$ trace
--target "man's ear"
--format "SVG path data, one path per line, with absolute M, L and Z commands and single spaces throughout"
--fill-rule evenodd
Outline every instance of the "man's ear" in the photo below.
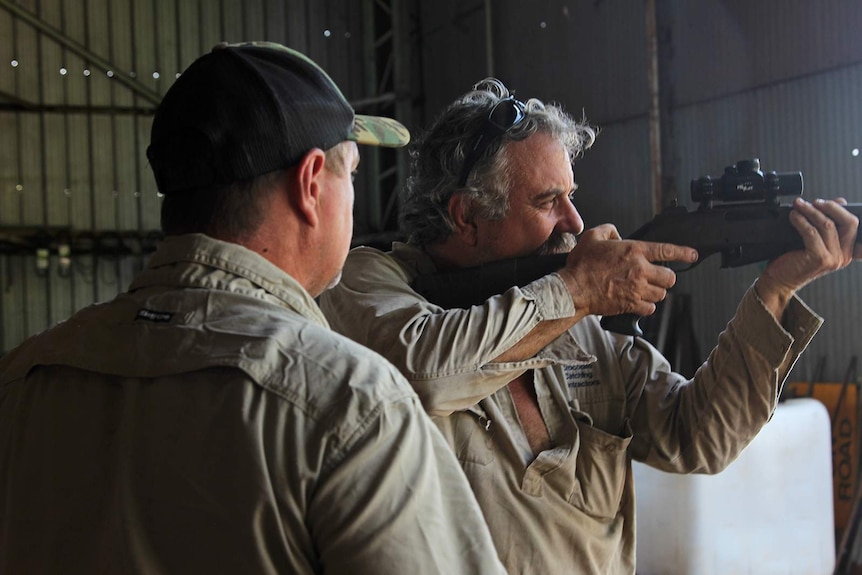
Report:
M 295 185 L 291 198 L 291 202 L 300 218 L 304 219 L 312 226 L 317 226 L 319 222 L 319 215 L 318 211 L 323 183 L 323 173 L 325 169 L 326 156 L 322 150 L 316 148 L 307 152 L 296 167 Z
M 455 229 L 455 233 L 460 239 L 464 243 L 471 246 L 475 246 L 477 242 L 477 228 L 472 207 L 472 201 L 466 198 L 463 193 L 454 193 L 450 198 L 448 205 L 448 212 L 454 224 Z

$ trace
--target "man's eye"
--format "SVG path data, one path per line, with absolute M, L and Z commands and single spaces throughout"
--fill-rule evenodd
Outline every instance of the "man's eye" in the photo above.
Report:
M 354 170 L 350 172 L 351 177 L 351 181 L 354 183 L 358 175 L 358 170 Z

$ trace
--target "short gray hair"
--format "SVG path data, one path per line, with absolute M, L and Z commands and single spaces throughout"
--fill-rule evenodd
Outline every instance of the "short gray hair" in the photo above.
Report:
M 276 189 L 278 181 L 285 177 L 287 171 L 294 168 L 290 167 L 263 174 L 252 179 L 219 186 L 207 186 L 165 195 L 161 208 L 161 227 L 166 236 L 193 233 L 202 233 L 218 239 L 237 242 L 247 240 L 265 220 L 268 198 Z M 344 175 L 348 142 L 344 141 L 325 151 L 325 169 L 338 175 Z
M 491 144 L 474 165 L 464 186 L 459 186 L 467 150 L 494 106 L 501 100 L 510 96 L 510 92 L 502 82 L 494 78 L 487 78 L 474 86 L 472 91 L 463 95 L 445 109 L 411 148 L 411 173 L 402 192 L 399 219 L 401 230 L 407 234 L 408 242 L 415 245 L 427 245 L 442 242 L 455 230 L 448 212 L 448 203 L 454 193 L 464 193 L 472 202 L 477 216 L 492 220 L 501 220 L 508 213 L 512 174 L 507 156 L 500 152 L 508 141 L 523 140 L 538 132 L 546 133 L 559 140 L 567 150 L 571 162 L 593 144 L 597 131 L 583 120 L 575 120 L 558 105 L 531 98 L 525 102 L 525 119 Z

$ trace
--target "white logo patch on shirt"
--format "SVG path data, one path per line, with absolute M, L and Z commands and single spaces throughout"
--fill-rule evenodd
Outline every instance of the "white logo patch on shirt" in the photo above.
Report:
M 594 376 L 593 365 L 587 364 L 585 365 L 567 365 L 563 367 L 563 372 L 566 383 L 569 388 L 576 388 L 596 386 L 601 382 Z
M 142 308 L 137 311 L 136 319 L 157 322 L 169 322 L 173 315 L 173 313 L 150 310 Z

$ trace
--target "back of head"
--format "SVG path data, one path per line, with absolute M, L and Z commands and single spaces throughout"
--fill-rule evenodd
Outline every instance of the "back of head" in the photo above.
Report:
M 454 193 L 462 193 L 469 196 L 477 210 L 477 215 L 492 220 L 502 219 L 507 214 L 510 175 L 505 155 L 500 153 L 506 141 L 523 140 L 538 132 L 548 133 L 562 142 L 572 161 L 593 143 L 597 132 L 584 121 L 575 120 L 558 105 L 531 99 L 521 102 L 497 79 L 487 78 L 450 104 L 432 123 L 411 149 L 411 173 L 403 192 L 399 217 L 401 229 L 408 233 L 408 241 L 415 245 L 428 245 L 444 241 L 455 229 L 448 213 L 448 201 Z M 510 106 L 516 108 L 511 114 L 495 114 L 499 106 Z M 497 125 L 497 116 L 502 117 L 506 123 Z M 479 147 L 477 141 L 486 139 Z
M 167 92 L 155 113 L 147 155 L 159 190 L 166 198 L 162 219 L 173 223 L 170 227 L 183 228 L 184 217 L 171 217 L 171 205 L 199 221 L 191 227 L 205 226 L 207 218 L 192 213 L 214 195 L 229 193 L 236 186 L 253 196 L 255 179 L 294 166 L 311 149 L 327 150 L 347 139 L 370 145 L 403 146 L 410 138 L 403 125 L 388 118 L 356 115 L 340 90 L 324 70 L 303 54 L 278 44 L 253 42 L 233 45 L 221 44 L 192 63 Z M 211 205 L 202 207 L 204 213 L 214 211 Z

